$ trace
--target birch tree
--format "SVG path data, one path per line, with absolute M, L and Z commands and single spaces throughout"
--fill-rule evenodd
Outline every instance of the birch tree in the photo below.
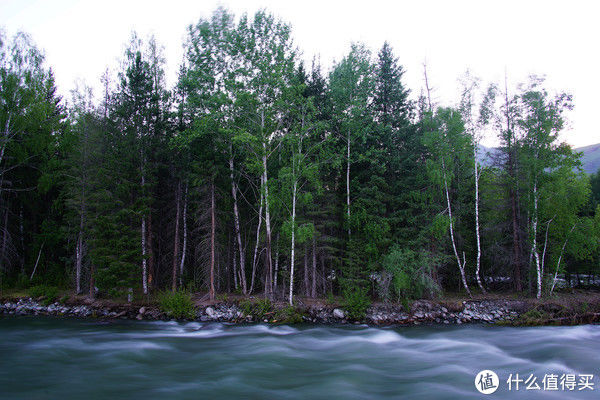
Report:
M 521 116 L 518 123 L 523 132 L 524 163 L 527 167 L 529 188 L 530 248 L 535 260 L 535 269 L 537 281 L 536 297 L 540 298 L 542 294 L 542 263 L 538 246 L 538 234 L 540 203 L 540 194 L 548 171 L 557 168 L 562 160 L 557 148 L 559 143 L 559 134 L 564 125 L 564 112 L 572 108 L 570 96 L 564 93 L 551 97 L 542 86 L 543 80 L 533 76 L 520 97 Z
M 283 92 L 289 84 L 294 72 L 295 51 L 291 39 L 289 26 L 263 11 L 258 11 L 251 21 L 246 17 L 242 17 L 238 25 L 238 34 L 243 45 L 242 49 L 245 78 L 244 92 L 240 97 L 238 104 L 245 121 L 238 131 L 236 139 L 251 155 L 246 162 L 250 170 L 260 175 L 260 194 L 264 208 L 265 246 L 265 276 L 264 293 L 267 298 L 273 298 L 272 231 L 272 200 L 270 194 L 269 160 L 281 142 L 285 111 L 282 100 Z
M 462 81 L 462 91 L 459 109 L 462 115 L 465 126 L 466 133 L 470 136 L 473 146 L 474 175 L 475 191 L 475 234 L 477 249 L 477 255 L 475 269 L 475 274 L 477 283 L 484 295 L 486 292 L 480 276 L 481 257 L 480 219 L 479 206 L 480 198 L 479 185 L 481 173 L 479 161 L 480 142 L 483 137 L 485 128 L 491 120 L 496 93 L 496 89 L 495 85 L 490 85 L 487 90 L 482 96 L 479 92 L 479 79 L 475 78 L 467 71 Z

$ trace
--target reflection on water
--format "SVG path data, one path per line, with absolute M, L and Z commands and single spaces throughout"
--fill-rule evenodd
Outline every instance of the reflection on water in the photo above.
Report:
M 493 397 L 510 399 L 549 398 L 598 398 L 599 389 L 571 392 L 525 391 L 509 392 L 506 383 L 509 374 L 536 375 L 540 381 L 545 374 L 594 374 L 594 383 L 600 387 L 599 326 L 515 328 L 482 326 L 389 328 L 305 326 L 298 327 L 257 325 L 240 326 L 220 324 L 162 322 L 99 322 L 26 317 L 0 319 L 0 399 L 65 399 L 69 398 L 110 399 L 210 399 L 374 399 L 383 398 L 438 399 L 481 398 L 474 385 L 474 377 L 480 370 L 491 369 L 500 376 L 500 387 Z

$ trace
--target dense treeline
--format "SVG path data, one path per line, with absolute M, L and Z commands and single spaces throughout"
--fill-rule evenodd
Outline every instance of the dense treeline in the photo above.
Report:
M 293 295 L 316 297 L 331 293 L 393 300 L 438 295 L 442 290 L 472 292 L 503 289 L 539 295 L 554 290 L 557 274 L 598 272 L 599 185 L 581 172 L 579 156 L 558 139 L 571 105 L 570 95 L 550 95 L 535 76 L 515 93 L 492 84 L 484 88 L 476 78 L 466 74 L 455 106 L 443 107 L 433 105 L 425 68 L 423 90 L 416 101 L 402 81 L 404 70 L 387 42 L 376 55 L 361 44 L 353 44 L 348 54 L 325 75 L 317 61 L 304 66 L 292 41 L 290 26 L 265 12 L 237 18 L 220 8 L 213 15 L 189 27 L 177 85 L 166 88 L 162 50 L 153 38 L 144 42 L 133 34 L 117 76 L 103 75 L 103 92 L 96 102 L 88 88 L 77 89 L 68 105 L 57 95 L 53 77 L 40 52 L 25 34 L 1 38 L 0 57 L 0 177 L 1 275 L 5 284 L 24 285 L 35 282 L 72 287 L 77 294 L 116 296 L 147 294 L 160 289 L 207 291 L 212 300 L 217 292 L 262 293 L 269 298 L 293 301 Z M 495 160 L 483 164 L 479 142 L 484 134 L 496 135 L 502 143 Z

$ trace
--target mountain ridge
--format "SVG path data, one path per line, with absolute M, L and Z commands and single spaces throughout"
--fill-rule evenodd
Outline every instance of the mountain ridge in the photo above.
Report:
M 581 159 L 584 172 L 591 174 L 597 172 L 600 168 L 600 143 L 574 148 L 574 151 L 583 153 Z M 494 147 L 489 147 L 479 144 L 478 161 L 483 165 L 488 166 L 492 164 L 494 158 L 499 154 L 500 150 Z

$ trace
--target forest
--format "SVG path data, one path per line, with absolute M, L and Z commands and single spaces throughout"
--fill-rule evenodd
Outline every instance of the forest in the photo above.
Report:
M 562 281 L 600 274 L 600 176 L 582 172 L 580 157 L 564 140 L 564 129 L 573 101 L 569 93 L 550 93 L 542 78 L 533 76 L 512 92 L 506 82 L 484 83 L 471 73 L 464 73 L 454 105 L 435 104 L 424 65 L 422 88 L 407 88 L 403 82 L 404 68 L 388 42 L 375 52 L 358 42 L 327 72 L 316 58 L 307 66 L 293 40 L 291 26 L 265 11 L 239 17 L 220 7 L 211 15 L 188 27 L 176 85 L 166 87 L 164 49 L 153 36 L 144 40 L 133 33 L 115 73 L 107 72 L 101 77 L 102 94 L 82 84 L 68 100 L 59 96 L 51 68 L 27 33 L 0 37 L 0 289 L 50 285 L 87 297 L 142 299 L 164 291 L 201 293 L 211 300 L 223 293 L 260 296 L 293 304 L 297 299 L 336 296 L 384 301 L 504 292 L 539 298 L 554 293 Z M 480 145 L 484 137 L 495 137 L 500 144 L 494 156 L 487 156 Z

